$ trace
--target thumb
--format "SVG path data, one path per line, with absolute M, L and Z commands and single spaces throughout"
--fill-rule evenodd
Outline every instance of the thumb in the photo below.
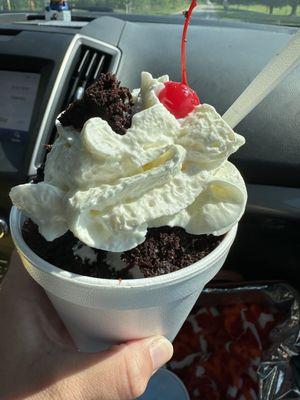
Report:
M 159 336 L 132 342 L 124 345 L 114 347 L 108 351 L 96 354 L 77 354 L 83 364 L 88 363 L 89 367 L 76 374 L 75 383 L 79 394 L 78 398 L 86 400 L 98 399 L 101 400 L 128 400 L 135 399 L 143 394 L 147 386 L 148 382 L 154 371 L 161 367 L 172 357 L 173 351 L 172 345 L 165 337 Z M 74 394 L 74 381 L 72 384 Z

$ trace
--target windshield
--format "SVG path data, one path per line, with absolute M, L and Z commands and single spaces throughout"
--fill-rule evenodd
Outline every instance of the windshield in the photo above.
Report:
M 261 23 L 277 24 L 295 26 L 300 26 L 300 0 L 200 0 L 194 14 L 193 18 L 233 20 Z M 92 14 L 96 12 L 154 15 L 178 15 L 188 8 L 189 1 L 185 0 L 68 0 L 68 6 L 74 13 L 83 11 Z M 20 12 L 24 11 L 41 12 L 49 5 L 47 1 L 39 0 L 0 0 L 0 12 Z M 66 5 L 64 0 L 51 0 L 52 4 L 65 7 Z

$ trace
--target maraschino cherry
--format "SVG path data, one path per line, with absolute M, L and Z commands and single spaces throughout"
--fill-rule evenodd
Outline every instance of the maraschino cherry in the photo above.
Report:
M 177 119 L 186 117 L 195 107 L 200 104 L 200 100 L 194 90 L 189 87 L 187 83 L 186 62 L 186 42 L 187 32 L 193 10 L 197 5 L 197 0 L 193 0 L 186 15 L 181 44 L 181 68 L 182 82 L 177 82 L 169 81 L 164 84 L 165 87 L 161 90 L 158 96 L 160 101 Z

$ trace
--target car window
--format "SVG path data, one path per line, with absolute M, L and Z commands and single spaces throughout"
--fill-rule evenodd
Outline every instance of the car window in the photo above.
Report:
M 274 24 L 296 26 L 300 26 L 300 0 L 200 0 L 194 14 L 194 18 L 199 18 L 209 20 L 234 20 L 251 22 L 269 24 Z M 85 13 L 104 12 L 132 14 L 157 15 L 177 15 L 183 12 L 188 6 L 189 2 L 185 0 L 70 0 L 67 4 L 69 8 L 75 12 L 80 12 L 84 11 Z M 49 2 L 46 0 L 2 0 L 0 4 L 0 12 L 16 12 L 27 11 L 38 12 L 43 11 Z M 51 0 L 57 6 L 64 6 L 67 2 L 63 0 Z

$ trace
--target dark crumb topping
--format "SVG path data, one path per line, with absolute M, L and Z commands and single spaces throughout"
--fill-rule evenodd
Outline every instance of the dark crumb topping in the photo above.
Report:
M 39 233 L 37 225 L 30 220 L 26 220 L 22 228 L 23 237 L 28 246 L 40 257 L 46 261 L 62 269 L 78 274 L 93 277 L 111 278 L 112 275 L 104 261 L 107 252 L 101 250 L 93 249 L 97 254 L 97 260 L 93 263 L 83 262 L 81 258 L 74 255 L 73 248 L 74 246 L 78 245 L 79 241 L 70 231 L 58 238 L 50 242 L 48 241 Z
M 136 266 L 141 270 L 145 277 L 149 277 L 172 272 L 190 265 L 198 261 L 207 255 L 221 243 L 223 236 L 216 237 L 212 235 L 193 235 L 186 232 L 183 228 L 173 227 L 165 227 L 149 229 L 146 239 L 143 243 L 133 249 L 123 253 L 121 257 L 130 269 Z
M 44 176 L 45 162 L 44 162 L 37 168 L 37 172 L 36 175 L 32 178 L 31 183 L 37 184 L 38 183 L 44 181 Z M 47 145 L 44 145 L 45 150 L 47 155 L 50 151 L 52 147 L 52 145 L 46 144 Z
M 101 74 L 97 81 L 85 91 L 82 99 L 71 104 L 69 106 L 59 119 L 63 126 L 72 126 L 80 131 L 88 119 L 95 117 L 99 117 L 107 121 L 108 123 L 115 132 L 121 135 L 125 134 L 127 129 L 131 126 L 133 102 L 131 94 L 128 88 L 120 86 L 120 82 L 115 75 L 109 73 L 105 74 Z
M 37 168 L 37 172 L 36 174 L 33 178 L 31 182 L 32 183 L 36 184 L 40 182 L 44 181 L 44 175 L 45 163 L 43 163 Z
M 125 264 L 124 269 L 120 272 L 114 271 L 106 262 L 107 251 L 93 249 L 96 254 L 96 260 L 91 263 L 79 257 L 74 255 L 73 248 L 81 242 L 70 232 L 51 242 L 46 241 L 39 233 L 37 225 L 28 219 L 24 224 L 22 229 L 23 237 L 28 246 L 39 256 L 50 263 L 60 268 L 81 275 L 109 279 L 128 279 L 132 278 L 130 270 L 137 266 L 146 278 L 160 275 L 175 271 L 185 267 L 199 260 L 211 252 L 222 241 L 223 237 L 215 237 L 211 235 L 201 235 L 197 236 L 186 233 L 184 229 L 180 228 L 173 228 L 165 227 L 149 229 L 146 239 L 142 244 L 129 251 L 122 253 L 121 258 Z

